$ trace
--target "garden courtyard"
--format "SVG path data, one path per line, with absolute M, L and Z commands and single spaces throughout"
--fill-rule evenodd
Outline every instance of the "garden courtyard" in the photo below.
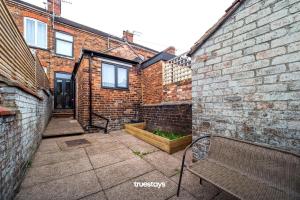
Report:
M 98 133 L 43 139 L 28 170 L 19 192 L 15 198 L 19 200 L 24 199 L 40 199 L 44 200 L 49 199 L 88 199 L 107 200 L 160 199 L 182 199 L 186 200 L 205 199 L 232 199 L 232 197 L 219 190 L 213 186 L 204 182 L 201 186 L 198 178 L 186 171 L 184 175 L 180 198 L 177 198 L 176 193 L 178 179 L 181 160 L 183 151 L 178 152 L 171 155 L 164 152 L 151 145 L 140 140 L 128 134 L 123 130 L 111 132 L 108 134 Z M 145 182 L 149 183 L 154 182 L 166 185 L 159 187 L 134 187 L 138 182 L 141 184 Z M 188 162 L 192 162 L 192 155 L 190 151 L 188 157 Z

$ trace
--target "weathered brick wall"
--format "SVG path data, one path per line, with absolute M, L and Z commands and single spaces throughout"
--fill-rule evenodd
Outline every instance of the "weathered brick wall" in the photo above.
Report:
M 160 61 L 153 64 L 142 70 L 142 75 L 141 80 L 142 84 L 143 104 L 157 104 L 163 102 L 168 102 L 189 101 L 192 99 L 192 85 L 190 79 L 185 80 L 174 83 L 163 85 L 163 69 L 164 61 Z
M 151 104 L 160 103 L 162 102 L 163 90 L 162 73 L 162 69 L 163 61 L 159 61 L 148 67 L 142 70 L 142 74 L 141 79 L 142 86 L 143 104 Z
M 163 67 L 164 61 L 160 61 L 154 64 L 153 64 L 142 70 L 141 82 L 142 84 L 142 104 L 140 110 L 140 119 L 146 121 L 148 130 L 153 131 L 158 129 L 168 131 L 189 134 L 191 133 L 192 120 L 191 99 L 191 81 L 187 80 L 179 82 L 166 85 L 163 85 Z
M 141 117 L 146 123 L 148 130 L 153 131 L 158 129 L 171 132 L 175 132 L 185 134 L 191 134 L 192 130 L 192 105 L 188 103 L 164 103 L 166 104 L 150 105 L 145 105 L 141 107 Z
M 273 0 L 266 1 L 258 0 L 247 0 L 238 9 L 203 45 L 192 57 L 192 68 L 193 72 L 192 83 L 193 109 L 193 135 L 198 136 L 207 133 L 219 134 L 270 145 L 299 152 L 300 148 L 300 51 L 300 11 L 300 0 L 285 1 Z
M 189 79 L 178 82 L 169 84 L 163 86 L 163 101 L 166 102 L 170 102 L 187 101 L 191 101 L 192 97 L 192 84 L 190 79 Z
M 124 124 L 129 122 L 136 117 L 138 117 L 138 109 L 141 102 L 141 88 L 140 77 L 138 74 L 138 70 L 137 66 L 132 66 L 129 70 L 129 89 L 107 89 L 101 87 L 101 60 L 95 56 L 92 60 L 92 74 L 93 72 L 92 81 L 93 111 L 98 113 L 105 117 L 110 119 L 109 126 L 110 130 L 122 129 Z M 78 105 L 76 111 L 78 114 L 78 120 L 83 127 L 88 126 L 89 116 L 89 79 L 88 58 L 85 58 L 82 62 L 80 69 L 77 73 L 76 77 L 76 81 Z
M 15 115 L 1 115 L 0 111 L 0 181 L 0 199 L 12 199 L 22 180 L 26 170 L 26 168 L 38 146 L 41 139 L 41 135 L 49 121 L 51 114 L 52 102 L 51 95 L 48 96 L 44 91 L 38 91 L 38 93 L 42 99 L 40 99 L 17 88 L 2 84 L 0 87 L 0 105 L 10 109 L 15 112 Z

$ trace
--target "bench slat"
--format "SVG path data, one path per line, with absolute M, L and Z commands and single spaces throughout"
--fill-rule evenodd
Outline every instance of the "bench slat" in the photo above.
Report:
M 286 191 L 286 193 L 292 193 L 290 192 L 300 193 L 300 160 L 298 156 L 285 152 L 274 149 L 272 149 L 259 145 L 248 142 L 221 137 L 213 137 L 211 140 L 211 146 L 209 152 L 208 158 L 216 161 L 229 168 L 247 176 L 252 179 L 258 180 L 259 182 L 263 182 L 273 186 L 275 188 Z
M 299 196 L 295 194 L 287 194 L 283 191 L 253 179 L 252 179 L 245 175 L 243 175 L 239 172 L 233 170 L 213 160 L 209 159 L 205 159 L 196 162 L 196 163 L 189 167 L 187 169 L 194 174 L 215 185 L 220 188 L 237 197 L 241 199 L 253 199 L 258 200 L 263 199 L 261 200 L 286 199 L 299 199 Z

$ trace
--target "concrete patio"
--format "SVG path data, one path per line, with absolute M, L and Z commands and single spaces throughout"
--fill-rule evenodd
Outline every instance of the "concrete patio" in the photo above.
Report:
M 27 200 L 68 199 L 124 200 L 173 199 L 193 200 L 198 199 L 234 199 L 218 189 L 207 183 L 199 184 L 199 179 L 186 171 L 183 178 L 182 191 L 179 199 L 176 196 L 176 192 L 182 152 L 183 151 L 170 155 L 122 131 L 116 131 L 106 135 L 101 133 L 87 134 L 76 136 L 43 139 L 27 172 L 26 177 L 22 184 L 19 192 L 15 198 L 19 200 Z M 148 187 L 139 188 L 134 186 L 134 182 L 154 182 L 165 183 L 165 187 L 158 188 L 152 187 Z M 190 163 L 192 157 L 190 152 L 188 158 Z

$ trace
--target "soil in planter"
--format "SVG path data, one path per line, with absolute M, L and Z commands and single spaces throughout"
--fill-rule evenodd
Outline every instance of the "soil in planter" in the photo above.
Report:
M 179 138 L 183 137 L 186 135 L 179 133 L 169 132 L 160 130 L 157 130 L 153 131 L 154 134 L 168 139 L 171 140 L 175 140 Z

